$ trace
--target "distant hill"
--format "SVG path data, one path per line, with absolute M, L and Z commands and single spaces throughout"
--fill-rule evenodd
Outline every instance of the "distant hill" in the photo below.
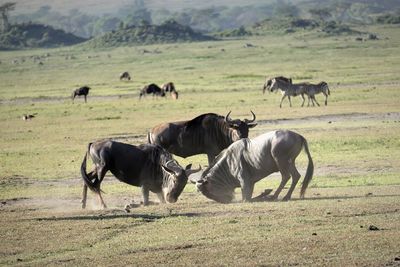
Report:
M 170 20 L 160 25 L 152 25 L 144 24 L 132 26 L 107 33 L 102 36 L 90 40 L 84 44 L 85 47 L 98 48 L 102 48 L 124 46 L 130 46 L 146 44 L 168 43 L 200 41 L 212 40 L 215 38 L 193 31 L 190 27 L 179 24 L 173 20 Z
M 20 24 L 12 25 L 7 32 L 0 33 L 0 50 L 23 49 L 29 48 L 50 47 L 66 46 L 80 43 L 86 41 L 86 39 L 67 33 L 62 30 L 57 30 L 49 26 L 44 25 L 40 24 L 33 24 L 30 23 L 26 24 Z

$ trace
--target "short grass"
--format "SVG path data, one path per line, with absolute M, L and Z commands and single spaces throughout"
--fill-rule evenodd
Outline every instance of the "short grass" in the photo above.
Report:
M 1 228 L 0 265 L 115 265 L 120 263 L 136 265 L 285 265 L 395 265 L 394 258 L 400 256 L 398 236 L 399 232 L 400 160 L 400 75 L 398 70 L 400 39 L 399 28 L 383 26 L 363 29 L 378 34 L 380 41 L 356 42 L 353 37 L 318 38 L 301 33 L 289 36 L 263 36 L 242 40 L 129 47 L 95 51 L 76 48 L 1 52 L 0 57 L 0 195 Z M 236 203 L 225 205 L 215 203 L 198 194 L 192 184 L 187 186 L 178 203 L 136 208 L 128 215 L 121 210 L 132 197 L 139 202 L 141 190 L 121 184 L 108 175 L 103 185 L 108 210 L 98 211 L 94 195 L 90 193 L 91 209 L 80 211 L 81 182 L 79 168 L 89 142 L 105 137 L 134 144 L 145 143 L 147 130 L 161 122 L 188 119 L 208 111 L 226 115 L 231 109 L 232 117 L 249 118 L 251 109 L 256 113 L 258 124 L 250 133 L 251 137 L 276 128 L 293 129 L 307 138 L 315 165 L 315 173 L 305 200 L 298 200 L 298 190 L 292 202 L 240 204 L 239 190 Z M 265 76 L 290 75 L 295 81 L 328 82 L 331 92 L 327 106 L 300 108 L 300 98 L 292 99 L 293 107 L 289 108 L 287 99 L 279 109 L 280 94 L 262 93 Z M 151 82 L 161 84 L 169 81 L 176 83 L 180 100 L 147 98 L 138 101 L 138 90 Z M 73 89 L 84 84 L 92 87 L 87 104 L 78 98 L 73 105 L 70 96 Z M 276 188 L 280 180 L 278 173 L 257 183 L 256 194 L 267 188 Z M 206 156 L 200 155 L 184 159 L 178 158 L 181 164 L 206 165 Z M 122 82 L 117 78 L 122 71 L 129 71 L 134 79 L 130 82 Z M 303 174 L 308 163 L 304 154 L 298 160 L 299 171 Z M 38 113 L 32 121 L 22 121 L 22 114 Z M 37 65 L 30 56 L 40 56 L 44 65 Z M 377 225 L 382 231 L 368 231 L 369 224 Z M 255 47 L 245 48 L 245 43 L 252 43 Z M 318 101 L 323 105 L 323 96 L 317 96 Z

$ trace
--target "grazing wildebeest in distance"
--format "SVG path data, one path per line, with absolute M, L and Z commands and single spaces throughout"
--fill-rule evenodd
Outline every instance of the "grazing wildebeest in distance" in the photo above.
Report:
M 163 84 L 161 88 L 166 92 L 171 92 L 169 93 L 176 92 L 176 90 L 175 86 L 173 82 L 169 82 L 165 84 Z
M 307 83 L 305 88 L 305 92 L 308 97 L 308 107 L 310 104 L 310 98 L 312 102 L 313 107 L 314 106 L 314 102 L 319 106 L 320 106 L 315 97 L 316 94 L 323 93 L 325 97 L 325 105 L 327 105 L 327 99 L 329 94 L 330 96 L 330 90 L 327 83 L 323 81 L 321 83 L 315 84 Z
M 289 78 L 282 76 L 276 76 L 278 77 L 270 78 L 266 77 L 266 78 L 263 88 L 263 94 L 265 94 L 265 91 L 269 89 L 272 83 L 272 79 L 279 79 L 289 83 L 292 83 L 292 79 L 290 78 Z
M 119 80 L 126 80 L 130 81 L 131 79 L 131 77 L 129 73 L 128 72 L 124 72 L 122 73 L 121 73 L 119 78 L 121 79 Z
M 286 130 L 278 130 L 263 134 L 253 139 L 246 138 L 236 141 L 218 155 L 214 162 L 207 168 L 202 173 L 200 172 L 189 177 L 190 181 L 195 183 L 200 192 L 209 198 L 222 203 L 228 203 L 232 201 L 235 188 L 241 187 L 242 195 L 242 200 L 245 202 L 254 200 L 252 197 L 254 186 L 256 182 L 273 173 L 279 171 L 282 176 L 281 183 L 270 200 L 277 200 L 280 193 L 291 176 L 292 180 L 291 186 L 283 199 L 285 201 L 290 200 L 293 191 L 301 176 L 296 168 L 295 163 L 296 159 L 303 147 L 308 157 L 308 166 L 299 196 L 303 199 L 306 190 L 312 178 L 314 167 L 306 139 L 302 136 L 294 132 Z
M 253 118 L 250 120 L 242 120 L 238 119 L 232 120 L 229 116 L 231 112 L 225 117 L 212 113 L 203 114 L 191 120 L 166 123 L 160 124 L 148 132 L 148 143 L 160 145 L 171 153 L 184 158 L 199 154 L 207 154 L 209 165 L 218 154 L 236 140 L 248 137 L 249 129 L 254 127 L 258 124 L 254 123 L 256 118 L 255 114 L 251 111 Z
M 274 78 L 271 80 L 271 84 L 269 87 L 269 91 L 273 92 L 274 91 L 279 89 L 282 93 L 282 97 L 280 103 L 280 107 L 282 107 L 282 103 L 285 97 L 289 97 L 288 98 L 290 104 L 290 107 L 292 107 L 291 98 L 292 96 L 296 96 L 300 95 L 302 98 L 302 107 L 304 106 L 305 98 L 304 99 L 305 89 L 307 85 L 307 84 L 303 83 L 295 84 L 279 79 Z
M 176 90 L 174 83 L 170 82 L 167 83 L 162 85 L 161 89 L 165 91 L 163 92 L 169 92 L 172 99 L 177 100 L 178 98 L 178 92 Z
M 84 86 L 74 90 L 72 94 L 72 97 L 73 103 L 76 96 L 82 96 L 83 94 L 85 102 L 86 104 L 87 100 L 87 96 L 89 93 L 89 91 L 91 88 L 87 86 Z
M 84 182 L 82 204 L 82 208 L 86 208 L 87 188 L 96 193 L 103 208 L 106 207 L 101 195 L 100 184 L 108 170 L 120 181 L 135 186 L 141 187 L 143 196 L 143 204 L 148 206 L 149 200 L 149 190 L 157 194 L 161 202 L 175 203 L 187 183 L 187 177 L 191 174 L 190 165 L 183 169 L 176 160 L 174 160 L 171 154 L 164 149 L 156 145 L 146 144 L 137 146 L 108 140 L 89 143 L 88 150 L 81 165 L 81 173 Z M 92 159 L 95 166 L 93 171 L 88 174 L 86 171 L 86 163 L 88 154 Z
M 164 97 L 166 92 L 157 85 L 153 83 L 148 85 L 147 85 L 140 90 L 139 99 L 140 100 L 142 96 L 146 96 L 146 94 L 152 94 L 154 98 L 154 96 L 159 96 Z

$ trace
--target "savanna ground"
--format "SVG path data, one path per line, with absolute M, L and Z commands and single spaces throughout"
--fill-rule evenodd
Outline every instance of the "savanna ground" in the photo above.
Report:
M 59 49 L 0 52 L 0 79 L 0 184 L 0 265 L 36 266 L 51 265 L 169 265 L 286 266 L 290 265 L 369 266 L 400 266 L 400 53 L 400 30 L 397 26 L 363 29 L 377 34 L 381 40 L 358 42 L 352 37 L 336 37 L 316 38 L 315 34 L 299 33 L 289 36 L 266 36 L 240 40 L 118 48 L 104 51 L 90 51 L 80 47 Z M 136 204 L 141 200 L 140 189 L 121 184 L 108 175 L 102 185 L 108 210 L 100 210 L 93 193 L 89 193 L 89 209 L 81 210 L 80 202 L 82 186 L 79 170 L 88 143 L 96 139 L 109 138 L 134 144 L 145 143 L 147 130 L 160 122 L 188 119 L 208 111 L 224 115 L 231 110 L 232 117 L 249 118 L 251 109 L 257 114 L 258 126 L 250 132 L 251 137 L 273 129 L 283 128 L 297 131 L 307 138 L 315 166 L 314 177 L 303 201 L 299 199 L 297 189 L 289 202 L 240 203 L 240 191 L 233 204 L 219 204 L 207 199 L 195 190 L 194 185 L 188 185 L 177 203 L 133 208 L 129 214 L 124 211 L 124 206 L 133 200 Z M 300 108 L 300 98 L 294 98 L 292 109 L 287 102 L 279 109 L 280 94 L 262 93 L 262 85 L 266 76 L 282 75 L 291 76 L 295 81 L 328 82 L 332 91 L 327 106 Z M 169 81 L 175 82 L 180 95 L 179 100 L 147 98 L 138 102 L 138 89 L 151 82 L 161 84 Z M 73 105 L 70 96 L 72 89 L 84 85 L 92 87 L 87 104 L 78 98 Z M 280 176 L 276 174 L 257 183 L 255 194 L 278 185 Z M 206 156 L 202 155 L 185 159 L 177 158 L 181 164 L 206 165 Z M 134 79 L 130 82 L 120 82 L 118 76 L 121 71 L 129 71 Z M 307 160 L 302 153 L 297 164 L 304 175 Z M 36 118 L 23 122 L 22 115 L 36 113 Z M 39 65 L 30 56 L 39 56 L 43 64 Z M 316 97 L 322 105 L 324 98 L 320 95 Z M 370 226 L 376 226 L 378 230 L 370 230 Z M 249 42 L 255 47 L 245 47 Z

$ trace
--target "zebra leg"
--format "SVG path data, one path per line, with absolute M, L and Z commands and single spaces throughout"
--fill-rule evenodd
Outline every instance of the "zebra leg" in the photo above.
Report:
M 317 101 L 315 97 L 315 96 L 314 94 L 313 99 L 318 106 L 320 106 L 320 105 Z
M 325 93 L 324 92 L 325 98 L 325 106 L 327 106 L 327 101 L 328 95 Z
M 280 109 L 282 107 L 282 103 L 284 99 L 286 96 L 287 95 L 283 95 L 280 102 Z

